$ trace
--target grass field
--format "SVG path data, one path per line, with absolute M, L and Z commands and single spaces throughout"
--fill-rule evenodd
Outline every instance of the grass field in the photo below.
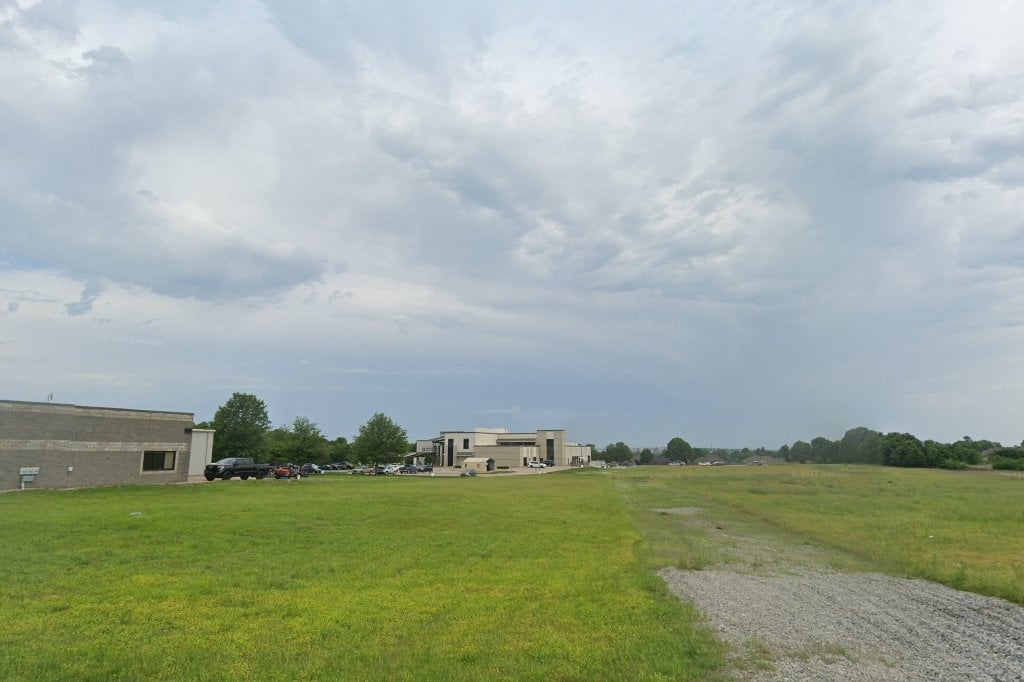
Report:
M 759 533 L 768 533 L 831 550 L 831 562 L 836 568 L 878 571 L 894 575 L 929 579 L 961 589 L 1024 603 L 1024 477 L 979 471 L 953 471 L 864 466 L 791 465 L 754 467 L 687 467 L 679 474 L 654 467 L 634 467 L 616 480 L 626 500 L 633 506 L 639 528 L 644 529 L 652 565 L 697 568 L 722 560 L 725 541 L 712 534 L 685 527 L 685 519 L 653 515 L 650 509 L 690 506 L 705 508 L 710 517 Z
M 0 494 L 0 612 L 0 680 L 219 679 L 704 679 L 716 677 L 722 663 L 722 647 L 695 624 L 696 612 L 677 602 L 647 569 L 640 538 L 624 502 L 607 477 L 554 475 L 493 478 L 327 476 L 293 482 L 275 480 Z
M 649 467 L 527 476 L 461 478 L 327 476 L 295 482 L 257 481 L 0 494 L 0 680 L 129 679 L 545 679 L 716 679 L 724 675 L 725 649 L 701 627 L 695 611 L 671 597 L 652 571 L 667 565 L 698 569 L 726 558 L 727 527 L 824 547 L 837 567 L 925 577 L 1024 604 L 1024 479 L 988 474 L 843 466 Z M 720 526 L 699 527 L 652 509 L 698 507 Z

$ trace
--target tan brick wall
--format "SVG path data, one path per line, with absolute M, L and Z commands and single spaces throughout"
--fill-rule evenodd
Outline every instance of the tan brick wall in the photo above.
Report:
M 0 401 L 0 489 L 15 489 L 21 486 L 20 467 L 39 467 L 40 472 L 28 487 L 41 488 L 83 487 L 132 483 L 158 483 L 186 481 L 188 473 L 189 452 L 194 415 L 190 413 L 83 407 L 59 404 Z M 142 472 L 143 453 L 148 450 L 177 452 L 174 471 Z

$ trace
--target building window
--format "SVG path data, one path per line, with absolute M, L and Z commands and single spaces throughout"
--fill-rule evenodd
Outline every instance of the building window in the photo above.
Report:
M 143 471 L 174 471 L 176 462 L 176 452 L 172 451 L 145 451 L 143 455 L 143 460 L 142 467 Z
M 468 451 L 469 447 L 469 438 L 464 438 L 463 441 L 463 449 Z

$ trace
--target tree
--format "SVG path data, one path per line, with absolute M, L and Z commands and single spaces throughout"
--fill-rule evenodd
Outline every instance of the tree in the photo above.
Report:
M 880 447 L 882 438 L 882 434 L 865 427 L 856 427 L 847 431 L 837 445 L 839 453 L 837 461 L 849 463 L 864 463 L 877 464 L 881 463 Z
M 351 455 L 351 447 L 345 437 L 339 437 L 332 441 L 328 445 L 328 456 L 331 462 L 338 462 L 347 461 Z
M 390 461 L 406 454 L 408 445 L 406 431 L 388 417 L 382 413 L 375 413 L 365 424 L 359 427 L 359 433 L 352 442 L 351 449 L 354 456 L 360 463 L 380 463 Z
M 267 432 L 265 440 L 265 447 L 268 457 L 268 461 L 281 463 L 294 461 L 293 455 L 292 438 L 292 434 L 288 426 L 279 426 Z
M 916 467 L 927 466 L 924 446 L 917 438 L 908 433 L 894 433 L 885 434 L 882 440 L 880 449 L 883 464 L 891 466 Z
M 247 456 L 262 461 L 266 453 L 265 441 L 270 422 L 266 406 L 262 400 L 251 394 L 235 392 L 227 402 L 218 408 L 212 421 L 212 426 L 216 431 L 213 447 L 214 459 L 237 456 Z
M 328 452 L 327 443 L 318 426 L 308 418 L 300 416 L 293 421 L 292 430 L 293 442 L 296 454 L 296 461 L 318 463 L 325 463 Z
M 810 459 L 817 463 L 830 463 L 834 461 L 833 453 L 835 449 L 834 444 L 830 439 L 820 436 L 812 439 L 811 444 Z
M 673 437 L 667 444 L 666 451 L 666 455 L 670 461 L 689 461 L 693 456 L 693 447 L 686 441 L 679 437 Z
M 794 443 L 790 449 L 790 456 L 792 461 L 801 462 L 809 460 L 811 452 L 811 444 L 799 440 Z
M 622 463 L 633 459 L 633 453 L 630 447 L 621 441 L 614 444 L 610 444 L 605 448 L 603 456 L 605 461 L 610 462 Z
M 979 464 L 981 460 L 980 452 L 968 436 L 961 440 L 950 445 L 950 454 L 955 460 L 971 465 Z
M 652 451 L 648 448 L 643 448 L 639 455 L 639 460 L 640 464 L 648 464 L 654 459 L 654 455 Z

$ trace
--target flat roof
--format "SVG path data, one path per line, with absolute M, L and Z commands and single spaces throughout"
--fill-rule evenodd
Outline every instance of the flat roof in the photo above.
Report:
M 194 413 L 190 412 L 146 409 L 79 405 L 66 403 L 27 401 L 5 400 L 0 400 L 0 405 L 19 405 L 48 408 L 67 408 L 89 410 L 99 410 L 123 412 L 153 413 L 194 417 Z

